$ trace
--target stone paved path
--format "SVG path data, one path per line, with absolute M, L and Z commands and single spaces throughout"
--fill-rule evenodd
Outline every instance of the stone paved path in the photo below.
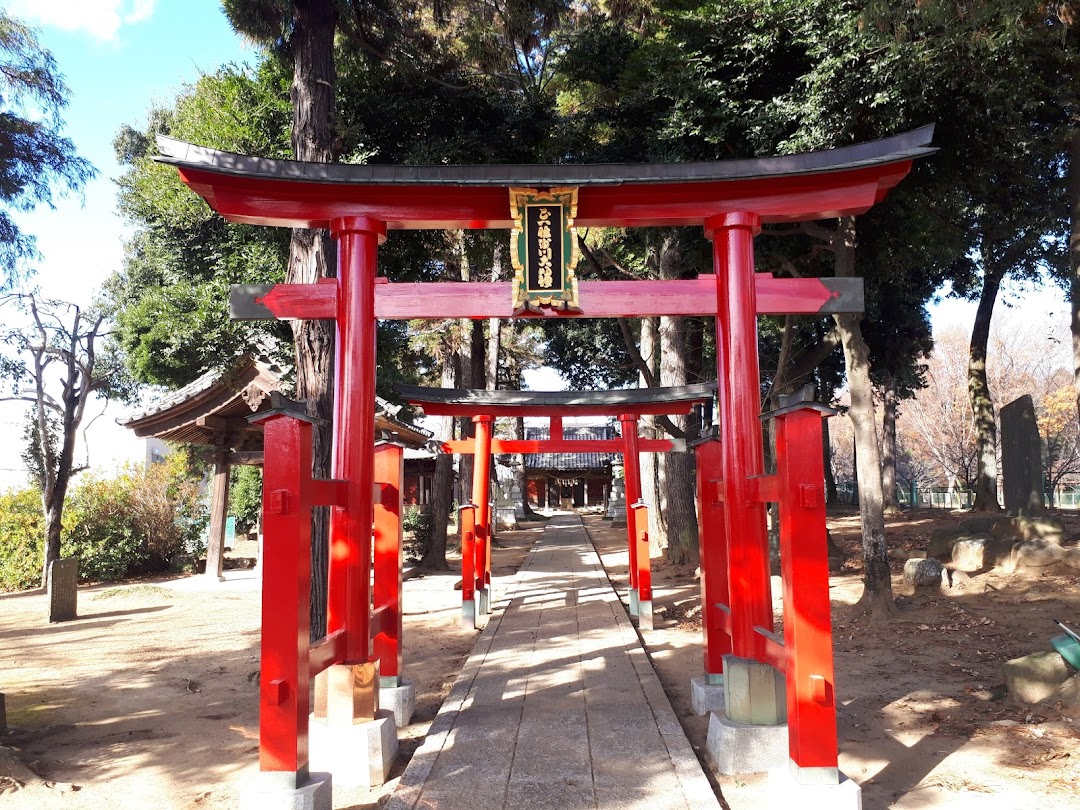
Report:
M 720 806 L 577 516 L 561 515 L 552 519 L 515 577 L 496 584 L 496 608 L 434 722 L 425 741 L 413 757 L 387 807 L 396 810 L 419 808 L 444 810 L 593 809 L 701 810 Z

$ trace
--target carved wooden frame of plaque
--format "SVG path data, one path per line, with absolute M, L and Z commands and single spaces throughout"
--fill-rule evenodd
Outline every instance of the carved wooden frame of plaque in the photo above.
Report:
M 578 187 L 561 187 L 544 190 L 529 188 L 513 188 L 509 189 L 511 209 L 514 225 L 511 235 L 511 260 L 514 271 L 513 294 L 512 303 L 515 315 L 528 310 L 537 311 L 542 306 L 575 311 L 580 311 L 578 300 L 578 282 L 576 271 L 579 258 L 574 221 L 577 215 Z M 562 211 L 562 285 L 549 289 L 529 288 L 527 241 L 524 236 L 528 206 L 559 206 Z

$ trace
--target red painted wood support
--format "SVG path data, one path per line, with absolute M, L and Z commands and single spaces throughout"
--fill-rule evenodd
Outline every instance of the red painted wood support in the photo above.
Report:
M 476 615 L 475 602 L 476 598 L 475 539 L 476 513 L 477 507 L 473 504 L 466 504 L 459 508 L 459 527 L 461 547 L 462 573 L 462 624 L 464 629 L 476 629 Z
M 370 655 L 370 580 L 372 552 L 376 328 L 374 304 L 378 244 L 385 239 L 385 223 L 365 217 L 346 217 L 333 221 L 331 231 L 338 244 L 337 307 L 335 354 L 335 377 L 333 477 L 347 481 L 346 504 L 331 509 L 328 596 L 328 634 L 346 628 L 346 663 L 367 663 Z
M 564 438 L 563 420 L 561 415 L 552 415 L 549 420 L 549 439 L 553 442 L 562 442 Z
M 579 281 L 579 289 L 582 311 L 545 310 L 530 317 L 549 318 L 600 317 L 647 317 L 663 315 L 702 316 L 711 315 L 716 279 L 712 274 L 704 274 L 695 279 L 653 280 Z M 514 318 L 510 282 L 398 282 L 379 285 L 376 289 L 376 316 L 381 319 L 454 318 L 486 319 L 491 317 Z M 861 279 L 776 278 L 764 273 L 754 277 L 758 314 L 815 314 L 821 312 L 860 312 L 864 309 Z M 327 279 L 316 284 L 296 285 L 279 284 L 255 300 L 279 319 L 335 318 L 338 292 L 333 280 Z M 438 295 L 438 307 L 432 307 L 432 295 Z
M 292 774 L 298 787 L 306 779 L 308 767 L 310 580 L 311 506 L 310 487 L 312 456 L 311 423 L 277 413 L 262 420 L 267 451 L 264 465 L 262 522 L 264 537 L 259 737 L 260 741 L 260 771 Z
M 488 414 L 473 417 L 474 429 L 474 451 L 472 499 L 477 508 L 476 519 L 476 558 L 475 571 L 478 594 L 478 608 L 481 613 L 488 613 L 490 593 L 491 525 L 490 485 L 492 433 L 494 418 Z
M 804 406 L 776 414 L 777 474 L 779 499 L 780 551 L 784 589 L 784 644 L 787 655 L 786 675 L 790 758 L 798 768 L 825 768 L 830 776 L 837 767 L 837 733 L 827 549 L 823 460 L 820 450 L 822 438 L 822 410 Z
M 639 501 L 631 506 L 631 521 L 634 531 L 634 539 L 639 612 L 643 612 L 643 608 L 647 604 L 651 607 L 652 596 L 651 579 L 651 558 L 649 546 L 649 517 L 648 506 L 643 502 Z M 651 618 L 651 609 L 649 613 Z
M 636 614 L 638 579 L 638 569 L 636 555 L 636 540 L 632 515 L 632 506 L 641 500 L 639 436 L 637 426 L 638 414 L 619 414 L 623 444 L 624 472 L 626 487 L 625 495 L 627 507 L 627 537 L 629 557 L 630 596 L 631 612 Z
M 507 454 L 555 453 L 622 453 L 625 447 L 623 439 L 613 439 L 519 440 L 492 439 L 491 449 L 492 455 Z M 669 439 L 643 439 L 639 440 L 639 452 L 648 452 L 652 453 L 669 452 L 683 449 L 683 442 Z M 475 453 L 475 441 L 471 439 L 449 440 L 442 443 L 442 452 L 466 455 Z
M 720 606 L 729 604 L 728 573 L 728 551 L 723 502 L 718 491 L 722 486 L 722 449 L 720 441 L 714 438 L 695 445 L 697 477 L 696 481 L 699 516 L 699 534 L 700 582 L 702 603 L 704 672 L 707 682 L 717 683 L 723 671 L 723 656 L 731 652 L 731 640 L 725 627 L 727 615 Z
M 379 660 L 380 685 L 398 687 L 402 673 L 402 531 L 404 463 L 403 447 L 392 444 L 381 444 L 376 447 L 374 457 L 374 479 L 381 496 L 374 506 L 374 552 L 373 617 L 378 616 L 378 628 L 372 627 L 372 641 L 373 653 Z
M 769 572 L 769 552 L 763 505 L 751 502 L 748 478 L 763 473 L 762 436 L 760 422 L 760 381 L 758 364 L 753 239 L 760 228 L 759 216 L 749 213 L 729 213 L 709 218 L 705 224 L 707 234 L 713 241 L 716 288 L 719 423 L 723 462 L 724 514 L 729 553 L 729 594 L 732 624 L 732 650 L 735 655 L 752 658 L 756 649 L 755 626 L 773 630 Z

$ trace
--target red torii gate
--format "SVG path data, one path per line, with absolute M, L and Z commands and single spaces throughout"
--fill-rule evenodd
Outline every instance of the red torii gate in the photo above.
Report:
M 457 390 L 398 385 L 397 390 L 409 403 L 420 407 L 429 415 L 471 417 L 477 428 L 474 439 L 443 442 L 445 452 L 474 455 L 472 503 L 462 507 L 463 626 L 476 627 L 476 616 L 490 612 L 490 551 L 491 523 L 489 489 L 491 455 L 502 453 L 620 453 L 624 454 L 630 584 L 629 597 L 631 613 L 638 616 L 641 629 L 653 630 L 651 571 L 648 544 L 648 512 L 641 500 L 640 453 L 685 450 L 685 442 L 668 439 L 641 439 L 638 435 L 638 421 L 642 415 L 686 414 L 698 403 L 711 402 L 716 388 L 712 383 L 693 386 L 599 391 L 534 392 L 495 390 Z M 569 416 L 617 416 L 622 430 L 620 439 L 566 440 L 563 434 L 563 418 Z M 494 417 L 547 417 L 550 421 L 549 440 L 502 440 L 491 437 Z
M 909 173 L 913 160 L 931 153 L 932 126 L 875 142 L 802 155 L 706 163 L 678 164 L 432 167 L 318 164 L 239 156 L 159 137 L 160 161 L 177 166 L 181 179 L 229 221 L 273 226 L 329 229 L 337 243 L 338 275 L 315 284 L 241 288 L 232 300 L 240 317 L 334 318 L 336 331 L 333 481 L 317 485 L 322 502 L 332 504 L 327 641 L 324 658 L 260 686 L 264 725 L 296 696 L 308 673 L 335 663 L 362 664 L 370 658 L 376 319 L 513 317 L 509 284 L 391 284 L 377 277 L 377 248 L 390 229 L 509 228 L 514 224 L 507 193 L 513 187 L 577 188 L 577 227 L 699 226 L 713 242 L 714 275 L 696 279 L 580 283 L 580 310 L 530 313 L 548 317 L 695 315 L 716 316 L 719 399 L 719 474 L 707 479 L 723 515 L 701 536 L 704 549 L 725 549 L 730 604 L 704 603 L 705 632 L 722 627 L 736 656 L 785 665 L 757 640 L 773 631 L 763 500 L 781 495 L 778 479 L 764 477 L 759 409 L 756 316 L 761 313 L 821 313 L 862 311 L 860 279 L 778 279 L 754 274 L 753 241 L 762 223 L 793 222 L 862 214 Z M 835 722 L 829 646 L 827 672 L 817 672 L 787 700 L 820 706 L 833 721 L 831 749 L 805 755 L 813 747 L 797 742 L 799 714 L 791 714 L 792 764 L 811 781 L 835 779 Z M 299 784 L 307 777 L 306 722 L 270 730 L 292 744 L 269 749 L 264 738 L 260 769 Z M 817 647 L 830 643 L 826 587 L 824 604 L 814 608 Z M 795 489 L 804 509 L 816 510 L 821 481 L 801 481 Z M 787 678 L 800 671 L 794 649 L 785 650 Z M 266 601 L 303 598 L 293 590 L 263 595 Z M 709 656 L 706 675 L 720 674 Z M 814 512 L 823 539 L 823 512 Z M 828 738 L 817 738 L 818 748 L 829 749 Z M 708 570 L 705 579 L 719 580 L 719 572 Z M 264 635 L 264 649 L 278 643 Z

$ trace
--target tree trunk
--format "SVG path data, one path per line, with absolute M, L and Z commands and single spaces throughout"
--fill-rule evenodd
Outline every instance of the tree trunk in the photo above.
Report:
M 900 505 L 896 496 L 896 475 L 897 453 L 896 424 L 898 397 L 895 376 L 889 371 L 884 377 L 882 436 L 882 470 L 883 506 L 885 514 L 896 514 L 900 512 Z
M 659 473 L 656 453 L 639 453 L 640 479 L 642 500 L 649 505 L 649 533 L 652 552 L 657 553 L 666 545 L 665 526 L 660 509 Z M 645 318 L 641 320 L 640 351 L 643 360 L 653 380 L 657 379 L 660 350 L 659 327 L 659 318 Z M 645 438 L 656 438 L 654 420 L 647 416 L 639 420 L 639 431 Z M 639 387 L 648 387 L 650 383 L 645 374 L 639 371 Z
M 861 333 L 861 316 L 856 314 L 839 314 L 834 316 L 844 350 L 848 384 L 851 400 L 849 415 L 853 425 L 857 453 L 856 466 L 859 484 L 859 502 L 863 542 L 864 590 L 857 609 L 861 613 L 869 613 L 873 623 L 885 621 L 895 612 L 885 534 L 881 468 L 869 359 L 869 349 Z M 836 277 L 854 277 L 856 252 L 856 225 L 853 217 L 843 217 L 840 221 L 834 242 Z
M 991 248 L 984 252 L 984 273 L 983 284 L 971 337 L 968 366 L 968 394 L 974 417 L 978 460 L 978 469 L 975 486 L 974 511 L 1000 512 L 997 485 L 997 442 L 995 412 L 986 374 L 986 359 L 992 315 L 1003 273 L 994 260 Z
M 1078 127 L 1070 142 L 1070 157 L 1068 175 L 1068 188 L 1070 211 L 1069 259 L 1070 265 L 1070 291 L 1072 344 L 1077 411 L 1080 417 L 1080 127 Z
M 333 47 L 337 21 L 337 4 L 331 0 L 293 0 L 294 26 L 290 41 L 294 62 L 294 73 L 291 94 L 293 108 L 292 141 L 293 156 L 296 160 L 329 163 L 336 159 L 334 146 L 336 139 L 335 112 L 337 78 Z M 307 403 L 307 413 L 328 421 L 313 428 L 313 476 L 326 479 L 331 476 L 334 335 L 332 322 L 324 320 L 293 321 L 296 367 L 296 396 Z M 313 283 L 318 279 L 335 275 L 336 261 L 334 246 L 327 232 L 295 229 L 292 234 L 286 284 Z M 311 638 L 316 639 L 325 635 L 329 544 L 329 508 L 319 507 L 312 512 L 311 574 Z
M 454 477 L 453 470 L 453 454 L 439 453 L 436 457 L 432 488 L 432 535 L 428 546 L 421 561 L 421 567 L 436 570 L 448 570 L 446 555 L 448 540 L 448 529 L 449 517 L 452 506 Z M 452 388 L 454 384 L 454 356 L 449 345 L 444 345 L 442 355 L 442 364 L 441 387 Z M 442 416 L 437 419 L 436 437 L 442 441 L 453 439 L 453 416 Z
M 699 555 L 698 532 L 696 509 L 694 454 L 690 452 L 679 453 L 669 452 L 658 456 L 660 478 L 659 495 L 659 510 L 663 517 L 666 530 L 667 548 L 667 560 L 676 565 L 697 565 Z M 688 384 L 688 377 L 684 342 L 682 338 L 682 318 L 664 315 L 660 320 L 661 353 L 660 380 L 662 386 L 680 386 Z M 685 414 L 671 417 L 685 435 L 690 417 Z
M 829 419 L 822 419 L 822 446 L 826 493 L 826 506 L 832 506 L 840 505 L 832 459 Z

